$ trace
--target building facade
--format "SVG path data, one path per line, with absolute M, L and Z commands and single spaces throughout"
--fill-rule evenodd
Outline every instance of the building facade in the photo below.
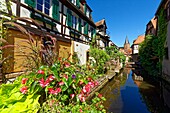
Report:
M 17 20 L 17 24 L 18 23 L 28 30 L 32 34 L 36 37 L 36 36 L 40 37 L 44 34 L 47 34 L 55 38 L 56 40 L 57 51 L 56 52 L 60 58 L 61 57 L 68 58 L 70 55 L 70 59 L 71 59 L 71 55 L 75 52 L 82 52 L 79 54 L 83 54 L 83 57 L 86 57 L 87 52 L 89 48 L 89 43 L 95 35 L 96 26 L 95 25 L 92 19 L 91 15 L 92 11 L 85 0 L 12 0 L 11 4 L 11 8 L 10 12 L 13 16 L 18 17 L 30 18 L 34 20 L 38 23 L 39 27 L 36 26 L 29 21 L 21 20 L 23 19 Z M 80 64 L 85 64 L 86 62 L 86 58 L 82 58 L 79 60 L 83 63 Z M 15 40 L 12 44 L 18 44 L 20 40 L 20 38 L 17 39 L 19 40 Z M 14 70 L 10 70 L 13 72 L 23 71 L 15 68 Z M 15 32 L 19 30 L 16 29 L 11 29 L 11 32 Z M 18 59 L 17 56 L 13 55 L 14 59 Z M 82 50 L 78 50 L 77 47 L 79 48 L 83 48 Z M 6 13 L 10 13 L 8 9 Z M 5 4 L 5 2 L 7 1 L 3 0 Z M 41 39 L 40 41 L 42 43 L 43 43 Z M 17 62 L 19 61 L 14 61 Z
M 101 20 L 95 23 L 97 28 L 96 29 L 96 35 L 97 47 L 101 49 L 105 50 L 106 47 L 109 46 L 110 38 L 110 36 L 106 33 L 107 27 L 105 19 Z
M 132 48 L 132 58 L 133 62 L 138 62 L 139 61 L 139 57 L 138 59 L 139 55 L 138 56 L 139 52 L 140 44 L 144 41 L 145 37 L 145 35 L 139 35 L 141 36 L 137 36 L 139 37 L 133 41 Z
M 170 89 L 169 87 L 170 79 L 170 58 L 169 60 L 170 52 L 170 48 L 169 50 L 170 46 L 170 0 L 162 0 L 156 12 L 156 16 L 159 22 L 160 16 L 161 9 L 162 10 L 164 11 L 166 23 L 164 24 L 167 24 L 167 28 L 164 28 L 167 30 L 166 39 L 164 46 L 165 52 L 162 63 L 162 78 L 165 80 L 161 82 L 162 93 L 162 97 L 164 101 L 164 104 L 168 107 L 170 108 L 170 97 L 169 99 L 170 91 L 169 93 Z M 159 27 L 158 28 L 158 32 L 159 31 Z M 158 22 L 158 26 L 160 25 L 159 24 Z
M 148 23 L 146 26 L 146 30 L 145 35 L 152 35 L 156 36 L 157 34 L 157 17 L 154 16 Z

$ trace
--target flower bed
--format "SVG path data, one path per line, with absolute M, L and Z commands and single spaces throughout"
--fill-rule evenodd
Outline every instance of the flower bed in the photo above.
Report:
M 70 112 L 75 113 L 79 112 L 92 113 L 106 112 L 102 104 L 102 102 L 106 99 L 96 92 L 96 97 L 95 97 L 90 104 L 86 103 L 86 99 L 89 95 L 93 88 L 97 86 L 98 82 L 93 79 L 93 76 L 85 75 L 84 72 L 80 72 L 81 70 L 77 71 L 76 73 L 77 68 L 68 61 L 64 60 L 60 60 L 50 67 L 46 66 L 41 66 L 36 72 L 32 72 L 28 74 L 19 77 L 11 84 L 2 84 L 0 87 L 0 96 L 1 94 L 0 101 L 1 101 L 0 106 L 0 113 L 8 113 L 6 112 L 15 113 L 25 112 L 36 113 L 38 112 L 43 113 L 63 113 Z

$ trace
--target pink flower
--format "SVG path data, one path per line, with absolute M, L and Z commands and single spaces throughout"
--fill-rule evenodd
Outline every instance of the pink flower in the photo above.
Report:
M 62 91 L 61 88 L 56 88 L 55 92 L 56 90 L 56 93 L 60 93 Z
M 93 88 L 95 86 L 94 82 L 89 82 L 88 85 L 89 85 Z
M 67 81 L 68 79 L 68 75 L 64 74 L 64 79 L 65 77 Z
M 53 100 L 49 101 L 50 108 L 51 106 L 52 108 L 53 103 L 54 105 L 55 100 Z
M 79 85 L 82 85 L 84 83 L 81 79 L 79 82 Z
M 47 86 L 48 86 L 50 81 L 48 79 L 45 81 L 44 82 L 44 78 L 42 78 L 38 81 L 40 82 L 40 86 L 43 88 Z
M 88 84 L 84 86 L 82 91 L 84 92 L 82 93 L 89 93 L 90 91 L 90 87 L 92 87 Z
M 78 97 L 79 98 L 81 102 L 85 102 L 85 96 L 84 98 L 83 94 L 79 94 Z
M 38 74 L 44 74 L 44 71 L 42 70 L 38 70 Z
M 52 88 L 48 88 L 49 94 L 55 94 L 55 90 Z
M 56 78 L 52 75 L 51 75 L 46 79 L 50 81 L 50 82 L 54 80 Z
M 92 81 L 94 80 L 90 77 L 88 77 L 87 79 L 88 81 Z
M 66 68 L 70 67 L 70 63 L 68 62 L 64 62 L 65 67 L 68 67 Z
M 94 86 L 98 86 L 99 84 L 97 80 L 94 84 L 96 85 Z
M 26 83 L 28 79 L 29 78 L 22 78 L 22 79 L 21 83 L 23 84 L 27 84 Z
M 24 86 L 19 90 L 23 93 L 21 94 L 26 94 L 27 92 L 27 88 L 28 87 Z
M 56 88 L 56 90 L 55 90 L 52 88 L 48 88 L 49 94 L 55 94 L 56 95 L 61 92 L 61 88 Z
M 78 111 L 82 112 L 84 111 L 80 108 L 80 110 Z
M 73 99 L 75 96 L 75 94 L 70 94 L 71 99 Z
M 64 82 L 62 81 L 58 83 L 60 87 L 61 86 L 64 85 Z

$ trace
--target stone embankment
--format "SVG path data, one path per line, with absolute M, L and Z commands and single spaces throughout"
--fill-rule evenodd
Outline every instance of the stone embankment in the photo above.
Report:
M 119 73 L 122 68 L 119 66 L 115 67 L 117 68 L 111 69 L 109 70 L 107 74 L 104 75 L 98 79 L 97 80 L 99 84 L 98 86 L 94 87 L 91 91 L 89 95 L 86 99 L 88 100 L 92 98 L 94 96 L 95 92 L 99 91 L 102 87 L 104 87 L 105 84 L 117 74 Z

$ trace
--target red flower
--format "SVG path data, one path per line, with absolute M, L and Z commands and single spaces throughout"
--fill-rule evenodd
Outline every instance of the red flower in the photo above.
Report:
M 44 74 L 44 71 L 42 70 L 38 70 L 38 74 Z
M 55 90 L 52 88 L 48 88 L 49 94 L 55 94 L 56 95 L 61 92 L 61 88 L 56 88 L 56 90 Z
M 52 88 L 48 88 L 49 94 L 55 94 L 55 90 Z
M 45 81 L 44 82 L 44 78 L 42 78 L 38 81 L 40 82 L 40 86 L 43 88 L 47 86 L 48 86 L 50 81 L 48 79 Z
M 75 94 L 70 94 L 71 99 L 73 99 L 75 96 Z
M 58 93 L 60 93 L 62 91 L 61 88 L 56 88 L 55 92 Z
M 23 93 L 21 94 L 26 94 L 27 92 L 27 88 L 28 87 L 24 86 L 19 90 Z
M 98 94 L 98 97 L 101 98 L 102 98 L 102 94 Z
M 88 84 L 84 86 L 82 91 L 84 92 L 82 93 L 89 93 L 90 91 L 90 87 L 92 87 Z
M 52 81 L 56 78 L 52 75 L 51 75 L 46 79 L 51 82 Z
M 27 84 L 26 83 L 28 79 L 29 78 L 22 78 L 22 79 L 21 83 L 23 84 Z
M 58 83 L 60 87 L 61 86 L 64 85 L 64 82 L 62 81 Z

